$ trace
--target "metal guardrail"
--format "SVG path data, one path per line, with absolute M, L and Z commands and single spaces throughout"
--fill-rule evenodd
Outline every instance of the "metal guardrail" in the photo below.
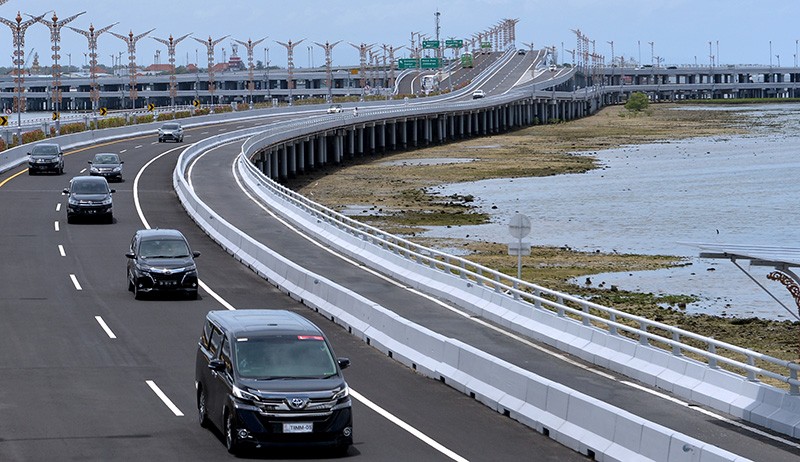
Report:
M 357 221 L 313 201 L 265 177 L 249 160 L 257 151 L 276 143 L 341 126 L 342 118 L 321 117 L 315 121 L 307 119 L 301 122 L 278 123 L 267 127 L 263 133 L 248 139 L 241 150 L 249 170 L 265 188 L 321 221 L 417 264 L 424 265 L 492 290 L 497 293 L 530 303 L 532 310 L 546 310 L 559 317 L 572 319 L 576 322 L 606 330 L 611 335 L 623 335 L 638 340 L 641 345 L 655 344 L 671 350 L 673 355 L 679 357 L 688 355 L 715 369 L 724 363 L 733 372 L 743 371 L 745 379 L 755 382 L 767 378 L 788 385 L 790 395 L 800 395 L 799 364 L 726 343 L 682 329 L 591 302 L 578 297 L 545 288 L 462 258 L 426 247 Z M 390 110 L 363 111 L 361 115 L 348 119 L 368 119 L 394 114 L 435 111 L 429 107 Z M 460 104 L 448 104 L 449 110 Z

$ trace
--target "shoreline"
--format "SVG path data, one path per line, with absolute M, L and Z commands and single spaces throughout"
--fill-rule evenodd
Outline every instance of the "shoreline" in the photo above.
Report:
M 646 114 L 630 115 L 620 106 L 607 107 L 593 116 L 565 123 L 535 126 L 504 134 L 472 139 L 461 142 L 353 160 L 337 168 L 331 168 L 290 181 L 288 186 L 312 199 L 361 221 L 428 246 L 459 254 L 478 263 L 512 275 L 516 275 L 516 257 L 508 257 L 506 244 L 471 239 L 429 238 L 419 236 L 427 226 L 452 227 L 485 223 L 490 219 L 472 208 L 475 198 L 454 195 L 443 197 L 431 193 L 438 185 L 495 178 L 516 178 L 586 172 L 601 167 L 594 156 L 574 153 L 593 153 L 610 148 L 690 138 L 752 134 L 758 122 L 742 116 L 744 108 L 705 109 L 699 112 L 694 104 L 683 111 L 681 105 L 659 104 L 650 106 Z M 693 296 L 680 294 L 658 295 L 588 287 L 570 283 L 573 278 L 609 272 L 631 272 L 675 267 L 685 264 L 684 258 L 667 255 L 642 255 L 576 251 L 565 246 L 553 247 L 534 246 L 531 256 L 523 258 L 523 279 L 557 290 L 589 298 L 598 303 L 619 309 L 784 359 L 797 359 L 797 335 L 791 322 L 728 318 L 701 314 L 687 314 L 681 309 L 694 300 Z

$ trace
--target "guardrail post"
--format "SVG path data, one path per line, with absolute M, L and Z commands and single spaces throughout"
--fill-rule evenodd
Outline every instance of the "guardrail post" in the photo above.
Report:
M 718 368 L 717 361 L 715 357 L 713 357 L 709 356 L 708 360 L 708 364 L 709 368 L 716 369 Z M 708 348 L 709 353 L 712 355 L 716 355 L 716 348 L 714 344 L 713 343 L 709 343 Z
M 754 382 L 758 382 L 758 380 L 755 373 L 752 369 L 748 369 L 747 376 L 748 381 Z M 755 359 L 752 355 L 748 355 L 747 360 L 748 365 L 753 366 L 755 366 Z
M 676 343 L 673 346 L 672 351 L 674 356 L 682 356 L 682 354 L 681 349 L 679 345 L 680 341 L 680 334 L 676 331 L 674 331 L 672 336 L 672 340 Z
M 514 290 L 512 291 L 513 293 L 513 298 L 514 300 L 518 300 L 520 299 L 518 291 L 519 291 L 519 283 L 518 281 L 514 281 L 512 286 Z
M 648 326 L 645 321 L 640 321 L 640 328 L 641 332 L 639 338 L 639 342 L 640 344 L 645 346 L 649 346 L 649 340 L 647 336 L 642 334 L 646 334 L 648 332 L 647 328 Z
M 590 320 L 588 316 L 584 316 L 582 318 L 582 322 L 584 326 L 590 326 Z M 582 311 L 587 315 L 589 314 L 589 307 L 587 304 L 583 304 L 583 306 Z
M 794 368 L 790 368 L 789 372 L 789 376 L 792 381 L 790 384 L 790 392 L 789 390 L 790 395 L 800 395 L 800 385 L 797 384 L 798 378 L 798 371 Z
M 538 309 L 542 309 L 542 306 L 540 298 L 541 296 L 541 290 L 539 289 L 535 289 L 534 292 L 535 297 L 534 307 Z
M 565 311 L 563 307 L 563 298 L 560 294 L 559 296 L 558 294 L 556 302 L 558 306 L 558 308 L 557 313 L 558 317 L 565 317 Z
M 616 313 L 611 312 L 610 315 L 609 333 L 612 335 L 618 335 L 618 329 L 616 325 Z

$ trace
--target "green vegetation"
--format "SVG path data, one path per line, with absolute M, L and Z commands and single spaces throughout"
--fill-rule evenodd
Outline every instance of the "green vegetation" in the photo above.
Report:
M 624 106 L 629 112 L 638 113 L 647 109 L 649 105 L 649 98 L 643 93 L 639 92 L 635 92 L 631 94 Z

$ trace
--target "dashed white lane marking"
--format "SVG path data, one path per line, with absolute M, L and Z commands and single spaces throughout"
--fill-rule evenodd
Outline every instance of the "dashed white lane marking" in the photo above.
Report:
M 75 285 L 76 290 L 81 291 L 82 289 L 82 288 L 78 281 L 76 276 L 74 274 L 70 274 L 70 279 L 72 280 L 74 287 Z
M 113 339 L 117 338 L 113 331 L 112 331 L 106 323 L 101 316 L 95 316 L 95 318 L 98 323 L 104 331 L 105 331 L 109 338 Z
M 58 246 L 59 252 L 62 257 L 65 257 L 66 255 L 65 250 L 63 246 L 59 244 Z
M 58 212 L 61 210 L 61 205 L 62 205 L 61 203 L 57 203 L 56 206 L 55 211 Z
M 151 389 L 162 401 L 176 416 L 182 416 L 184 415 L 175 405 L 152 380 L 147 380 L 146 383 Z
M 120 153 L 121 154 L 127 152 L 127 149 L 123 149 L 119 151 Z
M 59 221 L 57 219 L 54 223 L 54 228 L 57 233 L 60 229 Z

